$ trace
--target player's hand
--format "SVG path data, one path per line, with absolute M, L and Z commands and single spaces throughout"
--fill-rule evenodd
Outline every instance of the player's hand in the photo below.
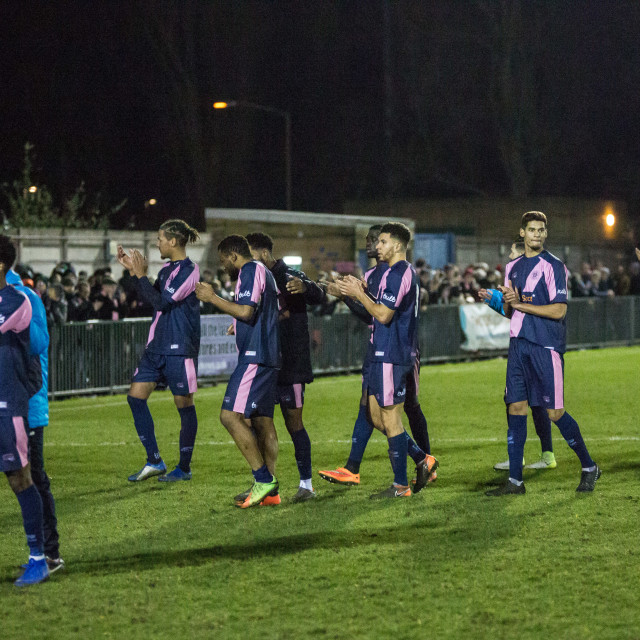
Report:
M 132 266 L 131 257 L 126 253 L 121 245 L 118 245 L 117 248 L 116 258 L 119 263 L 127 270 L 132 271 Z
M 505 303 L 511 306 L 512 309 L 518 310 L 521 304 L 520 299 L 520 295 L 518 289 L 514 287 L 511 280 L 509 280 L 509 287 L 499 285 L 499 289 L 503 294 L 503 298 Z
M 287 281 L 286 286 L 287 292 L 291 294 L 301 294 L 305 293 L 307 289 L 306 285 L 299 277 L 293 277 Z
M 328 295 L 338 298 L 342 298 L 338 284 L 334 282 L 324 281 L 320 281 L 318 284 L 323 288 Z
M 345 296 L 356 298 L 356 299 L 364 293 L 364 289 L 362 281 L 351 275 L 348 275 L 343 278 L 337 283 L 341 294 Z
M 213 302 L 215 293 L 211 284 L 203 282 L 198 282 L 195 286 L 195 292 L 196 296 L 200 301 L 207 302 Z
M 226 335 L 230 336 L 235 334 L 234 324 L 232 322 L 227 329 L 226 334 Z
M 130 256 L 132 267 L 133 274 L 139 278 L 141 278 L 147 275 L 148 267 L 147 259 L 136 249 L 131 252 Z
M 488 290 L 483 288 L 478 291 L 478 295 L 480 299 L 487 303 L 491 300 L 492 296 L 492 294 L 487 291 Z

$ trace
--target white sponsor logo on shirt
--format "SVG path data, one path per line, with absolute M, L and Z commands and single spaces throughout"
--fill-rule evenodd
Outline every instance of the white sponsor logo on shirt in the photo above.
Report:
M 0 324 L 3 324 L 5 321 L 5 316 L 0 314 Z
M 383 293 L 382 298 L 383 299 L 393 303 L 397 302 L 396 301 L 396 297 L 391 295 L 387 295 L 386 293 Z
M 179 347 L 179 345 L 177 344 L 173 344 L 169 347 L 172 349 L 178 349 Z
M 8 403 L 6 401 L 2 401 L 1 403 L 0 401 L 0 409 L 6 409 L 8 407 Z
M 254 402 L 252 402 L 252 405 L 251 405 L 253 409 L 256 409 L 257 408 L 257 404 Z
M 175 291 L 175 289 L 173 288 L 167 287 L 166 290 L 171 293 L 173 294 Z
M 247 356 L 256 356 L 256 351 L 246 351 L 245 354 Z
M 241 292 L 238 295 L 238 299 L 239 299 L 252 296 L 251 295 L 251 292 L 248 290 Z
M 562 294 L 562 295 L 566 295 L 567 293 L 566 289 L 560 289 L 559 291 L 558 289 L 556 293 L 559 295 Z
M 376 351 L 375 354 L 375 356 L 384 356 L 384 351 Z

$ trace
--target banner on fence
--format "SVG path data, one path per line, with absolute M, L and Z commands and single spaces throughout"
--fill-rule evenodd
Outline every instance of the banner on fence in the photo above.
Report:
M 235 335 L 227 335 L 228 328 L 233 322 L 232 317 L 225 315 L 201 315 L 201 334 L 200 349 L 198 361 L 198 376 L 230 375 L 237 365 L 238 355 L 235 342 Z
M 506 350 L 509 346 L 509 335 L 510 323 L 508 319 L 494 311 L 487 304 L 471 304 L 460 306 L 459 313 L 462 330 L 467 340 L 461 345 L 461 349 L 468 351 L 488 350 L 495 349 Z

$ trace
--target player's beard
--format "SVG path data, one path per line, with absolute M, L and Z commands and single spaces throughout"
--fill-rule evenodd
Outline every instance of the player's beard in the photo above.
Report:
M 236 281 L 238 279 L 239 273 L 240 270 L 235 267 L 229 265 L 225 267 L 225 270 L 229 276 L 232 281 Z

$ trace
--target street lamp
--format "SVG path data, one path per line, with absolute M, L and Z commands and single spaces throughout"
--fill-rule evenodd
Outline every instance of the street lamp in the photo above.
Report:
M 285 123 L 285 176 L 286 198 L 286 209 L 291 211 L 292 205 L 292 188 L 291 165 L 291 117 L 289 112 L 283 111 L 276 108 L 245 101 L 234 101 L 225 102 L 219 101 L 213 103 L 213 109 L 239 108 L 243 108 L 256 110 L 274 114 L 283 118 Z

